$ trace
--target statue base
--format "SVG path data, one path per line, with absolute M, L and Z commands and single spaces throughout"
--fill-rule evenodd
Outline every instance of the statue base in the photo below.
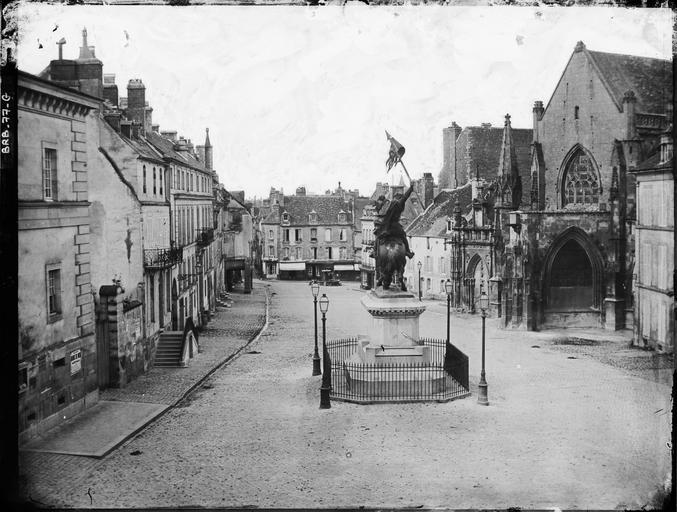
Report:
M 371 316 L 372 320 L 368 334 L 368 340 L 361 340 L 358 345 L 357 355 L 362 363 L 382 365 L 395 364 L 424 364 L 430 362 L 430 348 L 419 344 L 419 318 L 426 308 L 412 293 L 398 290 L 384 290 L 380 287 L 368 293 L 360 300 L 363 306 Z

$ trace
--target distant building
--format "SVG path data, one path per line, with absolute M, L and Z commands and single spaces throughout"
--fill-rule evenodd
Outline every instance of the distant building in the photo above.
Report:
M 265 248 L 263 260 L 265 273 L 270 277 L 276 276 L 282 279 L 321 279 L 328 273 L 343 279 L 356 279 L 359 271 L 354 258 L 353 211 L 353 199 L 351 194 L 306 195 L 304 189 L 300 188 L 294 196 L 286 196 L 272 188 L 269 200 L 271 211 L 261 223 L 263 242 Z
M 223 234 L 223 240 L 224 278 L 227 291 L 232 291 L 235 282 L 243 282 L 244 292 L 249 293 L 252 288 L 253 268 L 255 256 L 257 252 L 257 238 L 250 209 L 246 206 L 243 191 L 227 191 L 222 187 L 220 191 L 222 210 L 222 215 L 219 220 L 221 224 L 218 228 Z

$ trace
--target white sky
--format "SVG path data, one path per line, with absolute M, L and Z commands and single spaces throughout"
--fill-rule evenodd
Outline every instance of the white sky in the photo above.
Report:
M 384 162 L 387 156 L 386 128 L 406 147 L 404 162 L 414 178 L 431 171 L 436 179 L 442 163 L 441 130 L 455 120 L 461 127 L 488 122 L 501 127 L 505 113 L 511 113 L 513 127 L 530 128 L 534 100 L 547 101 L 577 41 L 582 39 L 589 49 L 671 59 L 672 17 L 670 10 L 608 8 L 387 6 L 370 7 L 360 3 L 344 7 L 243 7 L 73 6 L 26 3 L 19 9 L 20 39 L 17 54 L 20 69 L 37 74 L 58 56 L 56 41 L 65 36 L 64 58 L 78 57 L 82 27 L 87 27 L 89 42 L 104 65 L 104 73 L 114 73 L 122 97 L 129 78 L 141 78 L 146 86 L 146 97 L 153 109 L 153 121 L 163 130 L 173 129 L 200 145 L 207 126 L 214 149 L 214 165 L 227 189 L 246 191 L 247 197 L 266 196 L 271 186 L 293 193 L 299 184 L 319 194 L 341 182 L 344 188 L 358 188 L 363 195 L 372 193 L 376 181 L 399 181 L 400 174 L 386 175 Z

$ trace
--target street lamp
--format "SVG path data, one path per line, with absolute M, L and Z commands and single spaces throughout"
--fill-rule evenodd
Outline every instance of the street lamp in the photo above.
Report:
M 422 299 L 422 295 L 421 276 L 421 269 L 423 265 L 421 261 L 420 260 L 417 264 L 418 272 L 418 281 L 419 301 L 423 300 Z
M 323 374 L 321 388 L 321 392 L 320 409 L 331 408 L 330 398 L 329 394 L 331 390 L 331 364 L 326 346 L 326 313 L 328 310 L 329 300 L 324 293 L 319 301 L 320 305 L 320 310 L 322 314 L 322 326 L 323 362 Z
M 316 376 L 321 374 L 320 365 L 320 359 L 318 351 L 318 336 L 317 313 L 317 304 L 318 300 L 317 298 L 319 293 L 320 287 L 316 280 L 314 280 L 310 283 L 311 291 L 313 296 L 314 306 L 314 344 L 313 367 L 313 371 L 312 375 Z
M 453 292 L 453 285 L 451 280 L 447 279 L 444 285 L 445 290 L 447 297 L 447 325 L 446 340 L 444 360 L 444 369 L 449 373 L 451 373 L 451 354 L 450 331 L 450 312 L 451 300 Z
M 482 364 L 480 381 L 479 383 L 478 404 L 487 406 L 489 405 L 488 398 L 487 384 L 485 376 L 485 327 L 486 313 L 489 303 L 489 299 L 483 288 L 481 292 L 479 301 L 480 305 L 482 321 Z

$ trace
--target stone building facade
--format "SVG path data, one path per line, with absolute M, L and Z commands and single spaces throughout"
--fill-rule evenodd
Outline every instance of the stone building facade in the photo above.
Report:
M 96 129 L 98 99 L 19 71 L 18 82 L 18 321 L 19 425 L 20 441 L 40 433 L 98 401 L 97 356 L 94 332 L 94 308 L 91 285 L 91 260 L 89 198 L 88 140 Z
M 269 198 L 271 211 L 261 223 L 264 248 L 264 265 L 266 274 L 284 279 L 322 279 L 327 275 L 336 276 L 343 279 L 355 279 L 359 271 L 354 258 L 353 211 L 353 196 L 329 194 L 321 195 L 306 195 L 305 187 L 298 187 L 296 195 L 286 196 L 273 189 Z
M 495 184 L 503 158 L 505 136 L 510 138 L 520 181 L 529 182 L 530 147 L 532 136 L 532 129 L 513 129 L 508 120 L 503 128 L 493 127 L 490 123 L 462 128 L 454 122 L 443 130 L 443 167 L 440 177 L 441 182 L 457 185 L 440 191 L 422 215 L 411 224 L 407 231 L 415 258 L 408 263 L 405 275 L 413 291 L 421 291 L 421 297 L 447 299 L 443 281 L 450 279 L 453 284 L 452 305 L 459 310 L 475 312 L 482 289 L 488 292 L 490 278 L 493 274 L 494 240 L 493 236 Z M 422 263 L 419 283 L 418 262 Z
M 255 258 L 258 242 L 250 209 L 245 202 L 244 191 L 234 191 L 230 192 L 221 187 L 220 194 L 221 199 L 219 203 L 221 206 L 218 229 L 223 233 L 222 243 L 223 247 L 222 251 L 224 263 L 224 279 L 226 290 L 231 292 L 236 282 L 242 282 L 244 293 L 251 293 Z
M 191 318 L 196 326 L 202 325 L 208 318 L 208 312 L 215 309 L 216 288 L 222 286 L 216 280 L 218 262 L 214 224 L 214 196 L 213 183 L 214 171 L 204 165 L 212 160 L 212 147 L 207 133 L 204 147 L 205 155 L 204 162 L 200 161 L 191 141 L 177 136 L 177 132 L 162 132 L 152 131 L 146 134 L 149 143 L 162 157 L 168 167 L 167 184 L 172 217 L 170 228 L 170 245 L 180 249 L 182 258 L 178 268 L 178 274 L 172 276 L 171 289 L 171 330 L 184 330 L 186 319 Z
M 101 61 L 94 58 L 94 47 L 88 46 L 85 28 L 79 58 L 71 61 L 64 60 L 61 47 L 58 60 L 53 60 L 41 74 L 71 88 L 92 90 L 99 96 L 101 104 L 92 135 L 88 140 L 88 164 L 90 168 L 90 215 L 92 254 L 91 272 L 96 308 L 97 351 L 100 355 L 99 387 L 123 386 L 148 369 L 152 363 L 160 334 L 168 325 L 170 319 L 168 295 L 172 266 L 176 265 L 176 258 L 166 258 L 171 254 L 169 236 L 170 214 L 167 187 L 167 167 L 160 154 L 149 145 L 145 135 L 151 128 L 151 109 L 145 99 L 145 87 L 140 79 L 130 80 L 127 88 L 126 109 L 121 109 L 114 75 L 103 75 Z M 120 312 L 110 304 L 119 304 Z M 102 354 L 108 354 L 107 365 Z
M 634 291 L 634 311 L 635 317 L 633 343 L 637 346 L 665 352 L 674 352 L 675 334 L 674 266 L 675 262 L 674 217 L 674 168 L 672 111 L 668 111 L 670 123 L 667 130 L 661 135 L 661 142 L 657 151 L 632 171 L 636 178 L 637 189 L 636 193 L 637 219 L 635 227 L 635 251 L 636 257 Z

